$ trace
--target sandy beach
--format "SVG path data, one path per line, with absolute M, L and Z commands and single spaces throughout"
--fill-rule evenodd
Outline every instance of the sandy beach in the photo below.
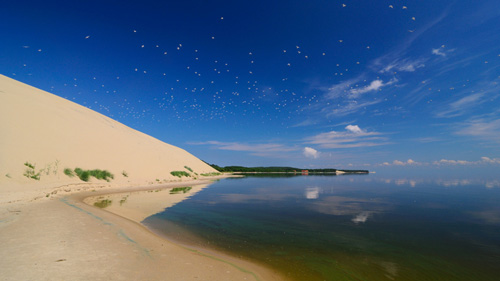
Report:
M 266 268 L 220 254 L 190 249 L 174 243 L 156 235 L 137 222 L 83 203 L 84 199 L 90 196 L 104 196 L 110 192 L 131 192 L 130 188 L 118 188 L 114 187 L 95 191 L 85 191 L 38 200 L 27 204 L 9 204 L 2 216 L 0 226 L 0 241 L 3 255 L 0 259 L 0 265 L 2 269 L 1 280 L 282 280 L 277 274 Z M 195 184 L 196 182 L 185 182 L 160 187 L 165 188 Z M 152 190 L 152 186 L 134 189 L 135 191 Z M 209 182 L 198 182 L 205 185 Z
M 181 246 L 155 234 L 139 223 L 144 218 L 182 200 L 187 196 L 176 197 L 170 203 L 153 205 L 143 198 L 125 213 L 115 214 L 84 203 L 84 198 L 124 192 L 153 190 L 189 186 L 195 191 L 211 183 L 216 170 L 186 151 L 153 138 L 89 109 L 54 95 L 0 75 L 0 253 L 0 280 L 280 280 L 279 276 L 267 268 L 221 254 Z M 84 170 L 103 169 L 114 175 L 108 181 L 91 177 L 86 181 L 74 174 L 77 167 Z M 185 176 L 178 177 L 170 172 L 181 171 Z

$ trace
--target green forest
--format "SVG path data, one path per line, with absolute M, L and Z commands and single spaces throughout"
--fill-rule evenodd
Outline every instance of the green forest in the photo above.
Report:
M 316 174 L 335 173 L 338 171 L 346 173 L 369 173 L 369 170 L 349 170 L 328 168 L 322 169 L 309 169 L 290 167 L 255 167 L 233 166 L 229 166 L 221 167 L 217 165 L 213 164 L 208 164 L 219 172 L 245 173 L 302 173 L 303 170 L 307 170 L 309 174 Z

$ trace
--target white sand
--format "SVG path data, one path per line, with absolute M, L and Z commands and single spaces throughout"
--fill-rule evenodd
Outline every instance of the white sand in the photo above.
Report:
M 105 196 L 109 193 L 129 191 L 133 189 L 155 189 L 161 185 L 180 186 L 193 185 L 193 182 L 178 183 L 179 179 L 170 175 L 171 171 L 188 171 L 183 166 L 188 166 L 193 170 L 192 177 L 183 180 L 192 180 L 198 174 L 216 172 L 212 168 L 186 151 L 153 138 L 82 106 L 0 75 L 0 280 L 283 280 L 271 270 L 240 260 L 217 254 L 207 254 L 187 249 L 159 237 L 136 222 L 162 207 L 156 205 L 142 211 L 129 210 L 132 215 L 129 219 L 83 203 L 83 199 L 92 195 Z M 87 184 L 76 177 L 70 178 L 63 173 L 63 168 L 76 168 L 109 170 L 116 178 L 110 182 L 93 179 Z M 23 176 L 27 169 L 25 161 L 35 165 L 35 173 L 40 173 L 40 181 Z M 129 177 L 121 174 L 125 170 Z

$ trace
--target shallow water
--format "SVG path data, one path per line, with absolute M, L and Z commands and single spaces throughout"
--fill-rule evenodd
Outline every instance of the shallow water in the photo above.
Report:
M 500 274 L 500 180 L 481 180 L 399 179 L 373 175 L 338 176 L 256 177 L 222 180 L 163 212 L 150 217 L 143 222 L 149 227 L 179 241 L 217 249 L 275 268 L 289 278 L 297 280 L 496 280 Z

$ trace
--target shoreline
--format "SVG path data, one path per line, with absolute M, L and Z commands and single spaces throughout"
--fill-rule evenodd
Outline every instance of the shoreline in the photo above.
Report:
M 61 194 L 33 202 L 14 202 L 0 207 L 6 210 L 0 217 L 0 248 L 4 254 L 0 259 L 0 265 L 4 270 L 2 280 L 25 280 L 29 279 L 44 280 L 129 280 L 133 279 L 146 280 L 165 280 L 166 276 L 174 280 L 184 279 L 195 280 L 285 280 L 280 274 L 266 267 L 212 250 L 183 245 L 154 232 L 142 224 L 120 215 L 86 204 L 84 200 L 90 197 L 160 189 L 167 190 L 176 187 L 209 184 L 215 179 L 225 178 L 228 176 L 221 176 L 182 182 L 175 182 L 157 185 L 130 187 L 123 185 L 92 191 L 91 187 L 68 194 Z

